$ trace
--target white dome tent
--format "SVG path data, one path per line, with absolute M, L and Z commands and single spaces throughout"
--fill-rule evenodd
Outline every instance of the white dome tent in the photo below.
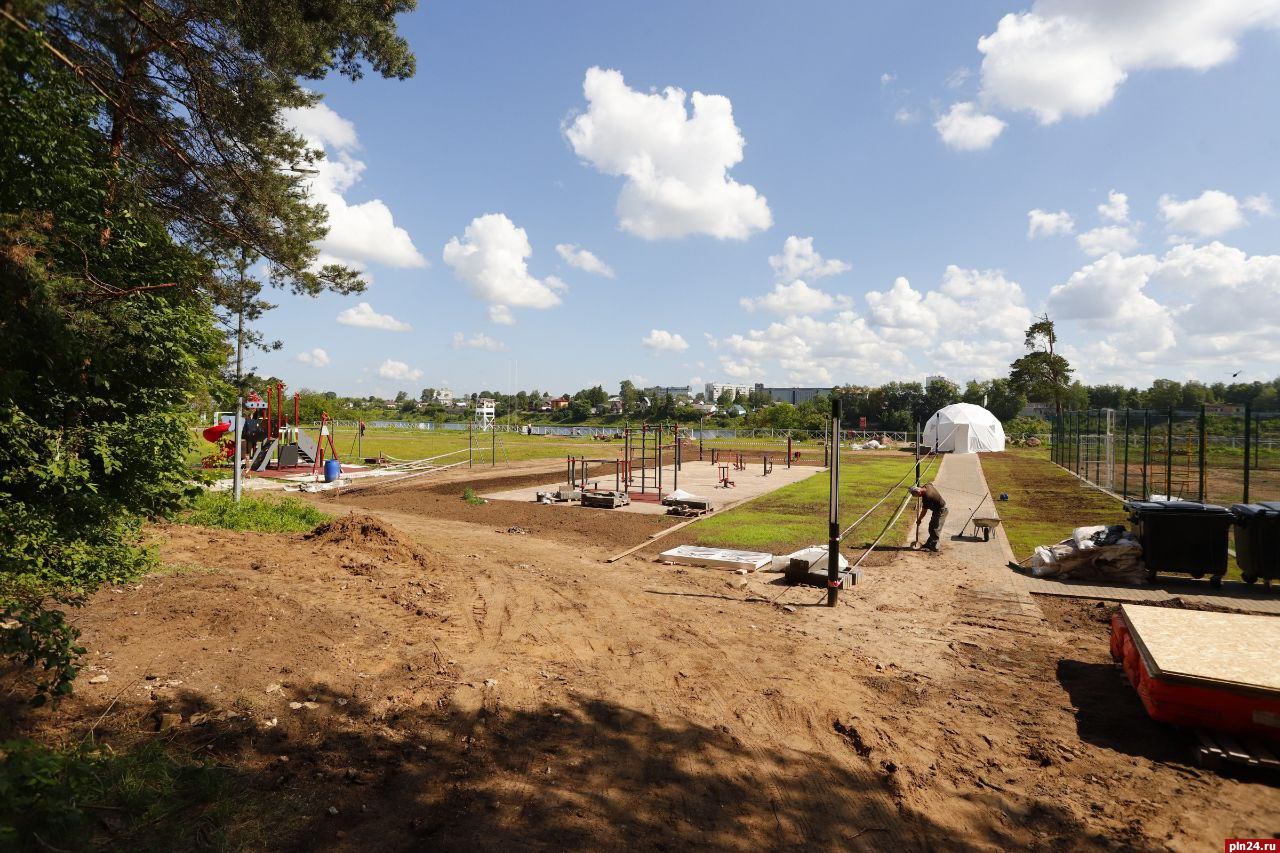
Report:
M 923 437 L 924 444 L 941 452 L 967 453 L 982 452 L 997 452 L 1005 450 L 1005 435 L 1000 421 L 990 412 L 981 406 L 965 403 L 957 403 L 942 408 L 929 419 L 924 428 Z

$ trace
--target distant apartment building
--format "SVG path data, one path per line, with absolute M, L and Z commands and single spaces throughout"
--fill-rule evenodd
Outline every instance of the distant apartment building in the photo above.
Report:
M 948 379 L 945 375 L 939 374 L 935 374 L 926 376 L 925 385 L 926 389 L 931 384 L 936 381 L 946 382 Z
M 1055 413 L 1055 407 L 1053 403 L 1049 402 L 1030 402 L 1019 412 L 1019 416 L 1049 419 L 1053 417 Z
M 779 403 L 783 402 L 796 405 L 810 401 L 819 396 L 829 396 L 832 392 L 833 388 L 811 387 L 767 387 L 760 383 L 756 383 L 754 390 L 769 395 L 772 402 Z
M 673 398 L 693 398 L 692 386 L 686 385 L 684 386 L 653 386 L 645 389 L 645 393 L 653 397 L 662 397 L 669 396 Z
M 753 386 L 745 384 L 737 384 L 727 383 L 709 382 L 705 384 L 705 395 L 704 399 L 709 402 L 716 402 L 722 393 L 729 391 L 736 393 L 738 397 L 745 398 L 752 392 Z

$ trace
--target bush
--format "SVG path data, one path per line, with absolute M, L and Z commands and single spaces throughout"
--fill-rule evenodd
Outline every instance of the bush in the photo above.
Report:
M 26 738 L 0 743 L 0 849 L 90 849 L 106 845 L 127 849 L 183 849 L 234 846 L 234 840 L 226 836 L 230 827 L 242 822 L 238 813 L 252 806 L 242 795 L 237 794 L 231 774 L 215 765 L 171 754 L 155 742 L 119 752 L 99 749 L 90 744 L 68 749 L 50 748 Z M 109 835 L 103 832 L 103 814 L 110 815 Z M 182 820 L 165 819 L 181 808 Z
M 1037 417 L 1019 416 L 1006 422 L 1003 426 L 1007 439 L 1018 444 L 1033 436 L 1050 435 L 1052 431 L 1052 426 L 1048 421 Z
M 231 530 L 282 533 L 307 532 L 334 517 L 295 497 L 265 498 L 243 495 L 240 504 L 236 505 L 230 492 L 205 492 L 196 499 L 192 508 L 182 513 L 177 519 L 180 523 Z

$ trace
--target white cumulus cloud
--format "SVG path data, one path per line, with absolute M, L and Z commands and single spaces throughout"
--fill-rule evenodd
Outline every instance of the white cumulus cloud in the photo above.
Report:
M 1027 239 L 1034 239 L 1038 237 L 1071 234 L 1074 230 L 1074 221 L 1071 215 L 1066 211 L 1049 212 L 1037 208 L 1028 212 L 1029 225 L 1027 235 Z
M 1100 217 L 1104 220 L 1119 223 L 1129 222 L 1129 207 L 1127 194 L 1114 190 L 1109 190 L 1107 201 L 1098 205 L 1097 210 Z
M 590 251 L 573 244 L 562 244 L 556 244 L 555 249 L 562 259 L 569 265 L 589 273 L 595 273 L 611 279 L 615 276 L 613 269 Z
M 361 302 L 356 305 L 339 313 L 336 319 L 340 324 L 357 327 L 397 332 L 403 332 L 412 330 L 410 324 L 400 321 L 388 314 L 378 314 L 368 302 Z
M 452 346 L 454 350 L 465 349 L 473 349 L 489 351 L 498 351 L 504 349 L 504 344 L 483 333 L 477 333 L 469 337 L 460 331 L 454 333 L 452 340 Z
M 740 305 L 748 311 L 762 310 L 779 315 L 808 314 L 822 313 L 840 307 L 849 307 L 849 298 L 842 295 L 833 295 L 812 287 L 802 280 L 798 279 L 789 283 L 777 283 L 771 292 L 759 297 L 745 297 L 740 299 Z
M 1265 193 L 1260 194 L 1248 197 L 1244 200 L 1243 205 L 1246 209 L 1254 213 L 1265 216 L 1270 216 L 1274 215 L 1274 210 L 1272 200 L 1269 195 Z
M 1033 318 L 1020 286 L 997 271 L 965 269 L 949 265 L 937 290 L 917 292 L 907 279 L 899 277 L 887 291 L 867 293 L 867 314 L 846 308 L 828 319 L 795 314 L 761 328 L 713 340 L 713 348 L 719 351 L 720 373 L 731 378 L 762 381 L 769 377 L 779 381 L 822 384 L 834 382 L 877 383 L 940 370 L 958 376 L 990 377 L 1006 374 L 1009 362 L 1021 352 L 1023 332 Z
M 785 239 L 782 254 L 769 256 L 769 263 L 779 281 L 790 281 L 800 278 L 816 279 L 834 275 L 848 271 L 851 267 L 847 262 L 836 259 L 825 259 L 813 249 L 813 237 L 800 237 L 793 235 Z
M 378 367 L 378 374 L 380 378 L 404 381 L 414 381 L 420 379 L 424 373 L 421 369 L 411 368 L 404 362 L 388 358 Z
M 664 330 L 654 329 L 642 339 L 641 344 L 646 348 L 661 352 L 681 352 L 689 348 L 687 341 L 680 335 Z
M 1137 239 L 1130 227 L 1121 225 L 1111 225 L 1098 227 L 1077 235 L 1077 242 L 1081 250 L 1092 258 L 1114 252 L 1122 253 L 1130 251 L 1137 246 Z
M 317 245 L 323 256 L 321 262 L 332 260 L 359 268 L 369 262 L 404 268 L 427 266 L 427 261 L 416 249 L 407 231 L 395 224 L 392 213 L 385 203 L 377 199 L 356 203 L 348 201 L 347 194 L 359 180 L 367 165 L 352 155 L 360 147 L 354 125 L 321 102 L 313 107 L 285 109 L 280 114 L 282 123 L 302 136 L 310 147 L 325 152 L 325 157 L 313 164 L 314 173 L 306 176 L 305 181 L 312 201 L 324 205 L 328 212 L 328 233 Z
M 546 309 L 561 304 L 561 294 L 568 287 L 553 275 L 540 280 L 529 273 L 527 262 L 533 251 L 524 229 L 516 226 L 506 215 L 498 213 L 478 216 L 466 227 L 463 237 L 452 237 L 443 249 L 443 261 L 454 270 L 455 277 L 467 285 L 472 295 L 490 304 L 489 317 L 494 323 L 509 325 L 514 322 L 511 307 Z
M 1235 58 L 1240 37 L 1251 30 L 1280 27 L 1280 0 L 1123 0 L 1036 0 L 1028 11 L 1007 14 L 999 20 L 995 32 L 979 40 L 983 101 L 1008 109 L 1032 112 L 1043 125 L 1056 122 L 1066 115 L 1087 117 L 1107 105 L 1131 72 L 1152 69 L 1182 69 L 1205 71 Z
M 811 286 L 804 279 L 819 279 L 848 271 L 851 267 L 846 261 L 824 258 L 813 248 L 813 238 L 792 235 L 786 238 L 781 254 L 769 256 L 768 260 L 776 281 L 772 291 L 759 297 L 744 297 L 739 300 L 741 306 L 748 311 L 762 310 L 781 315 L 813 314 L 850 306 L 850 300 L 842 295 L 833 295 Z
M 592 67 L 586 72 L 583 89 L 588 108 L 567 125 L 564 132 L 576 155 L 602 173 L 626 178 L 616 205 L 621 228 L 645 239 L 678 238 L 700 233 L 722 239 L 743 239 L 772 225 L 772 217 L 765 198 L 753 187 L 733 180 L 727 172 L 742 160 L 745 141 L 734 120 L 729 98 L 695 91 L 689 99 L 680 88 L 669 87 L 657 94 L 631 90 L 619 71 Z M 685 106 L 691 100 L 692 114 Z
M 983 112 L 975 102 L 959 102 L 952 105 L 949 111 L 936 120 L 934 126 L 945 144 L 953 149 L 965 151 L 981 150 L 989 148 L 1005 129 L 1006 123 L 997 117 Z
M 1218 190 L 1206 190 L 1197 198 L 1181 201 L 1170 195 L 1162 195 L 1158 201 L 1159 213 L 1171 231 L 1188 232 L 1203 237 L 1217 236 L 1246 224 L 1239 201 L 1233 196 Z
M 295 357 L 295 361 L 305 365 L 316 367 L 324 367 L 329 365 L 330 361 L 330 357 L 324 349 L 320 348 L 315 348 L 311 350 L 298 353 Z

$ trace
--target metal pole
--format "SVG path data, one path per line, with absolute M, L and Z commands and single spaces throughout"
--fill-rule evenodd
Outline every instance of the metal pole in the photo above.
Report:
M 917 487 L 920 483 L 920 458 L 919 454 L 920 440 L 920 425 L 918 421 L 916 423 L 914 447 L 914 459 L 915 465 L 914 469 L 915 477 L 914 482 Z
M 1141 499 L 1145 501 L 1149 499 L 1150 493 L 1149 486 L 1150 436 L 1151 421 L 1149 409 L 1144 409 L 1144 435 L 1143 458 L 1143 472 L 1142 483 L 1143 489 Z
M 1124 453 L 1123 455 L 1124 465 L 1122 495 L 1126 500 L 1128 496 L 1129 454 L 1130 430 L 1130 410 L 1126 407 L 1125 412 Z
M 673 473 L 673 491 L 679 491 L 678 481 L 678 477 L 681 465 L 681 459 L 682 455 L 681 448 L 678 436 L 678 424 L 676 427 L 676 441 L 674 450 L 675 462 Z
M 1172 475 L 1171 455 L 1172 451 L 1172 438 L 1174 415 L 1174 411 L 1171 406 L 1168 412 L 1166 440 L 1166 486 L 1165 493 L 1166 499 L 1171 499 Z
M 1244 424 L 1245 428 L 1244 439 L 1243 497 L 1243 503 L 1249 503 L 1250 473 L 1249 461 L 1251 446 L 1251 423 L 1252 419 L 1251 402 L 1246 402 L 1244 410 Z
M 1101 474 L 1101 454 L 1103 451 L 1103 441 L 1106 417 L 1105 411 L 1100 409 L 1097 412 L 1094 423 L 1095 432 L 1094 437 L 1095 471 L 1094 483 L 1098 485 L 1103 485 Z
M 1074 451 L 1073 456 L 1072 469 L 1075 473 L 1079 474 L 1079 461 L 1081 454 L 1081 431 L 1080 410 L 1074 410 L 1072 417 L 1073 443 Z
M 829 495 L 829 533 L 827 606 L 834 607 L 837 603 L 839 587 L 839 553 L 840 539 L 839 516 L 839 474 L 840 462 L 838 449 L 832 454 L 830 466 Z M 831 419 L 831 435 L 839 436 L 841 412 L 840 397 L 832 398 Z
M 473 421 L 469 420 L 468 425 L 468 468 L 472 467 L 474 451 L 473 432 Z
M 1204 502 L 1206 495 L 1206 462 L 1205 458 L 1206 448 L 1206 406 L 1202 403 L 1200 408 L 1199 421 L 1199 482 L 1198 501 Z
M 496 465 L 496 444 L 497 424 L 490 424 L 491 436 L 491 467 Z
M 244 272 L 242 268 L 240 278 L 240 296 L 238 310 L 236 360 L 237 405 L 234 428 L 235 445 L 234 450 L 233 501 L 236 505 L 240 504 L 242 493 L 242 469 L 243 411 L 244 389 L 242 366 L 244 331 Z

